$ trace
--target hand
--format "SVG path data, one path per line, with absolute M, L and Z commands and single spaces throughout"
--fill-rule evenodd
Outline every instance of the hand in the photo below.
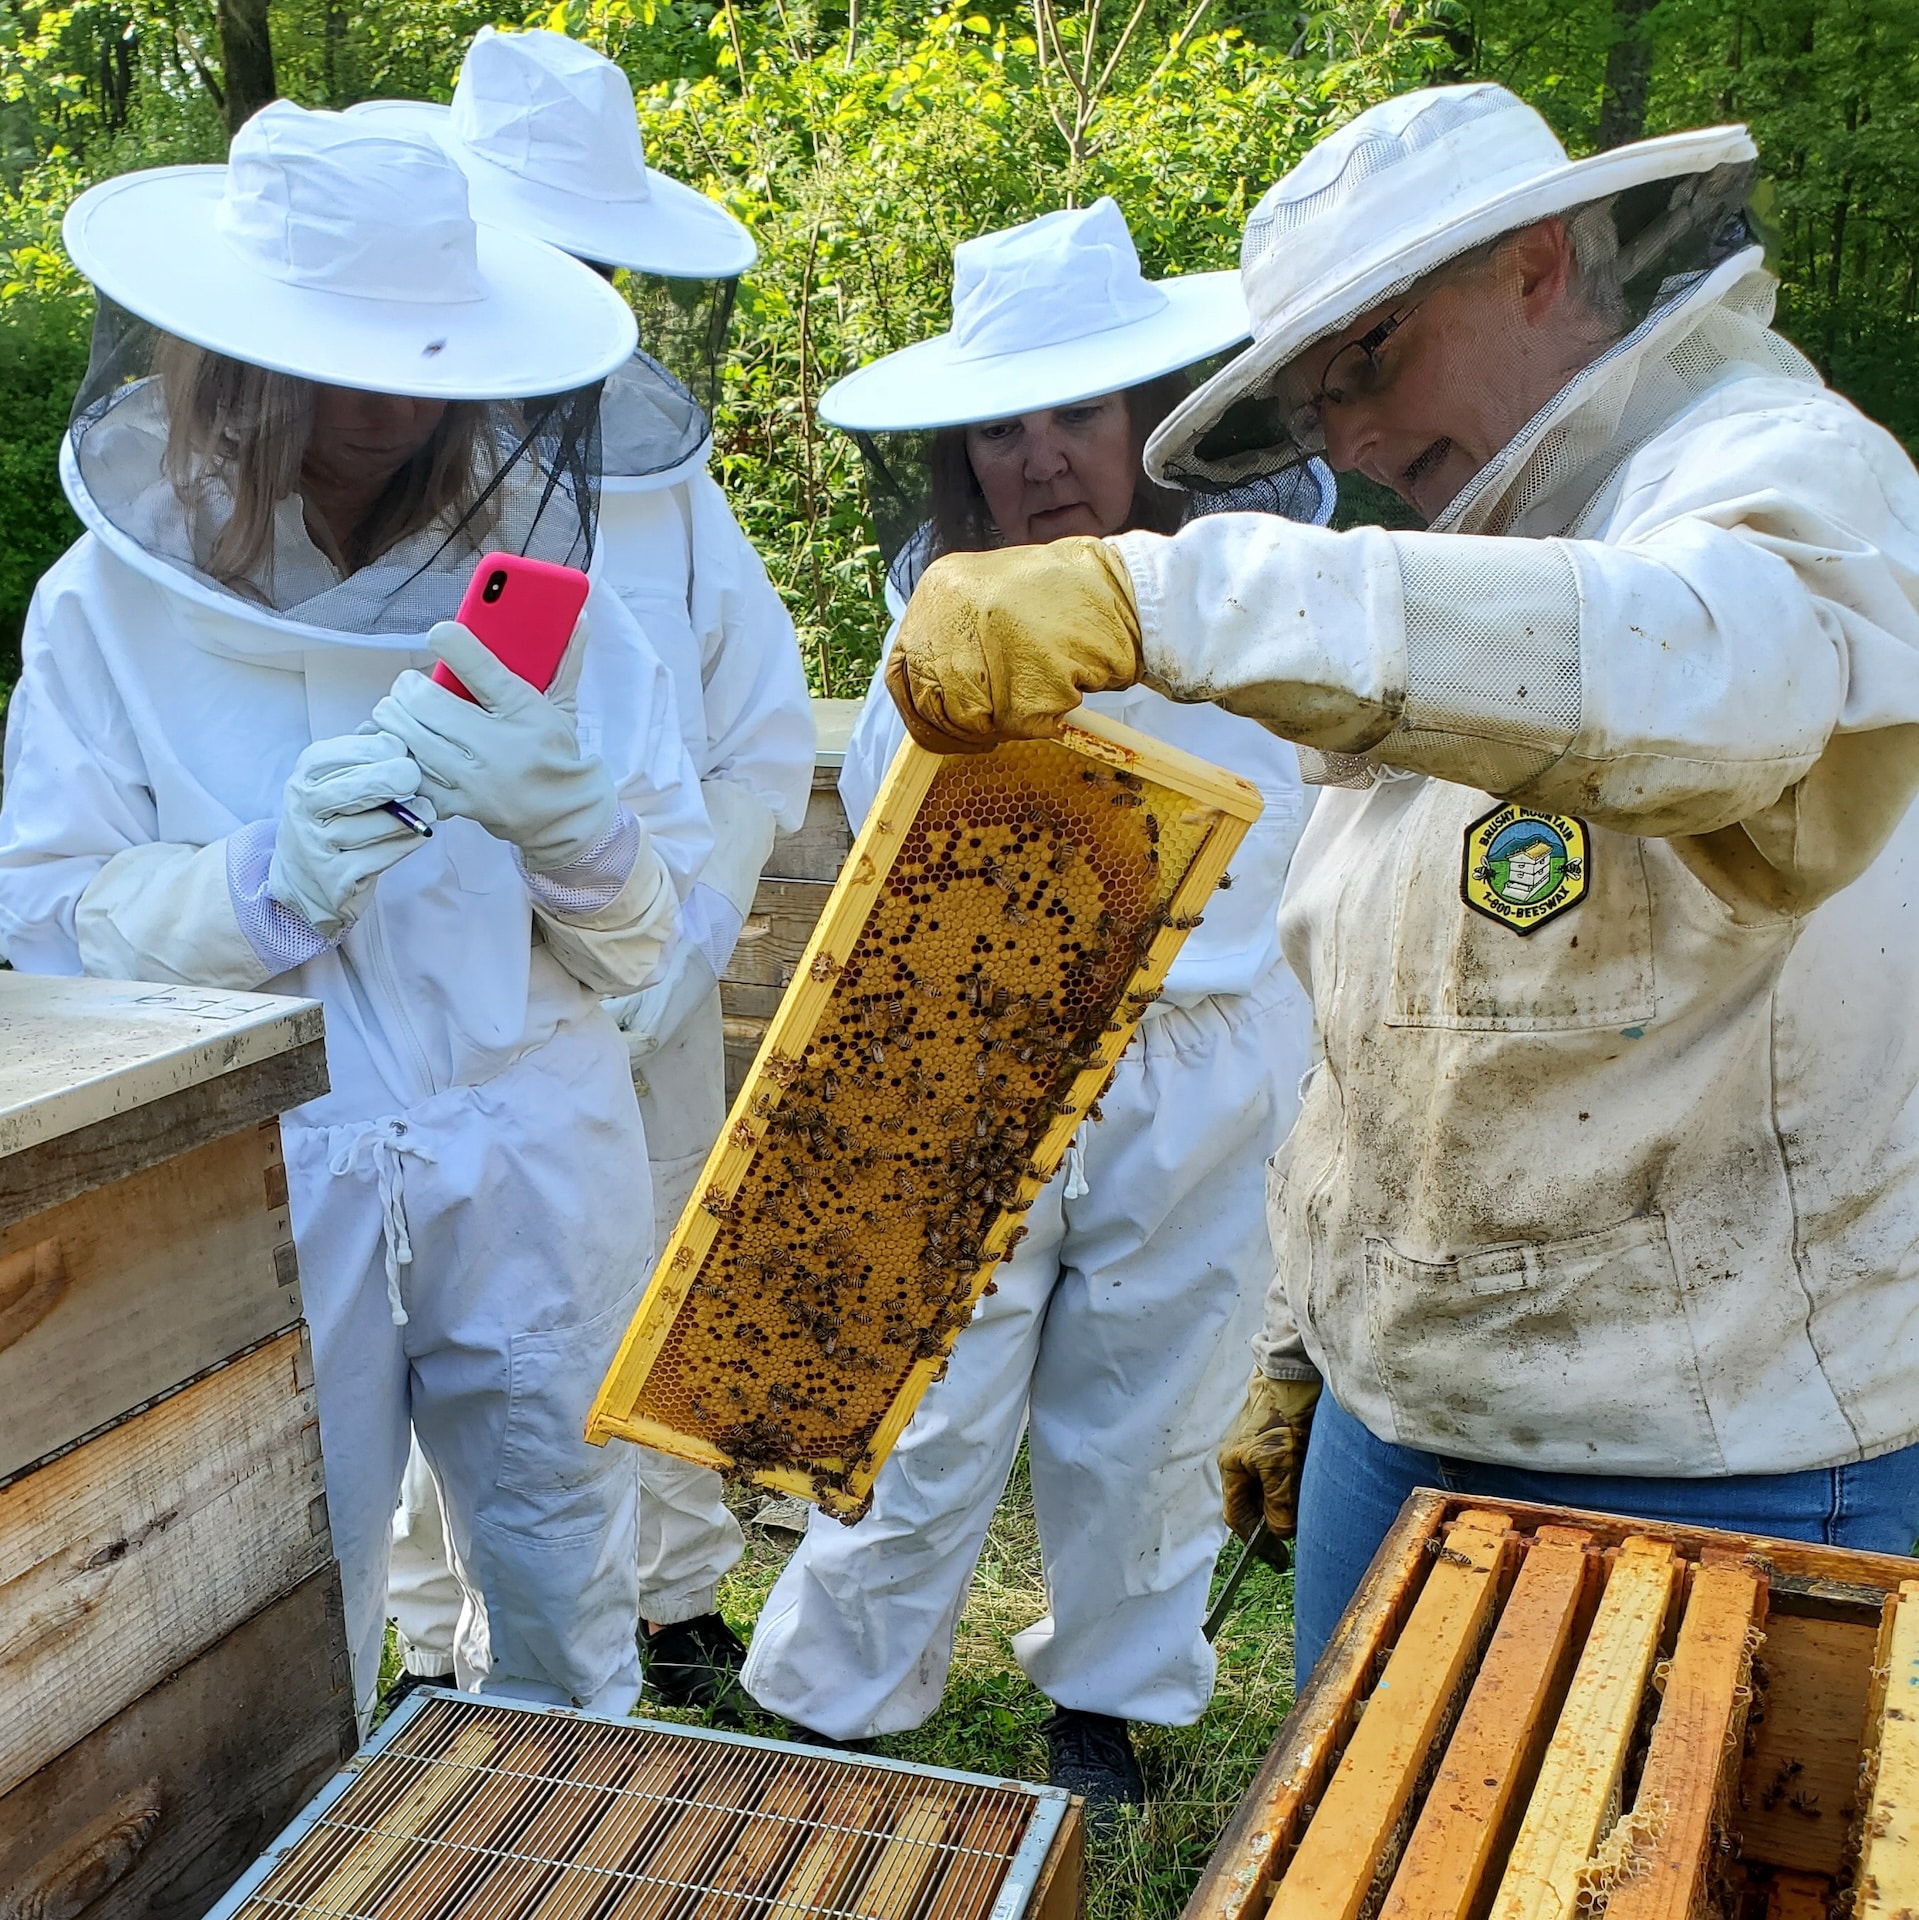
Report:
M 603 1003 L 627 1038 L 629 1060 L 638 1063 L 672 1039 L 712 993 L 716 976 L 698 945 L 683 936 L 675 945 L 662 978 L 639 992 Z
M 1217 1455 L 1224 1482 L 1225 1517 L 1230 1528 L 1243 1539 L 1250 1539 L 1262 1517 L 1274 1542 L 1292 1537 L 1297 1528 L 1299 1490 L 1314 1408 L 1322 1387 L 1318 1380 L 1275 1380 L 1255 1371 L 1245 1401 Z
M 421 768 L 421 790 L 442 814 L 464 815 L 520 849 L 529 872 L 551 872 L 579 860 L 614 829 L 619 801 L 605 766 L 580 754 L 574 711 L 587 634 L 583 618 L 546 694 L 537 693 L 460 624 L 442 621 L 429 632 L 428 642 L 474 697 L 469 703 L 414 671 L 404 672 L 374 709 L 371 724 L 401 741 Z
M 435 817 L 433 803 L 422 794 L 422 772 L 398 739 L 379 731 L 317 741 L 300 754 L 285 789 L 267 883 L 270 896 L 300 915 L 323 937 L 331 941 L 354 924 L 378 875 L 423 844 L 420 837 L 384 808 L 389 801 L 401 801 L 428 825 Z
M 924 748 L 943 753 L 986 751 L 1003 739 L 1049 737 L 1086 693 L 1130 687 L 1141 674 L 1141 629 L 1131 579 L 1117 551 L 1101 538 L 1069 537 L 1045 545 L 948 555 L 935 562 L 918 581 L 886 668 L 886 684 L 913 739 Z

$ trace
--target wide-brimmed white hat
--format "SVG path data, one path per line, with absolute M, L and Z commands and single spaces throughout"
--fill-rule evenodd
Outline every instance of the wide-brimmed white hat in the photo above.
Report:
M 1241 273 L 1254 342 L 1167 418 L 1148 442 L 1144 464 L 1155 479 L 1176 483 L 1194 477 L 1191 452 L 1233 403 L 1262 387 L 1310 345 L 1337 332 L 1415 281 L 1483 243 L 1542 219 L 1655 182 L 1679 180 L 1756 159 L 1756 147 L 1742 126 L 1722 126 L 1640 141 L 1574 163 L 1542 116 L 1503 86 L 1478 84 L 1420 89 L 1373 106 L 1317 143 L 1300 164 L 1271 187 L 1249 217 L 1242 243 Z
M 715 201 L 647 164 L 632 88 L 623 70 L 595 50 L 552 31 L 500 32 L 484 26 L 467 50 L 450 107 L 410 101 L 371 101 L 347 110 L 353 116 L 417 129 L 440 139 L 469 177 L 475 218 L 549 241 L 582 259 L 673 278 L 724 279 L 743 274 L 757 259 L 757 245 L 744 225 Z
M 818 410 L 826 421 L 852 431 L 896 431 L 1001 419 L 1123 390 L 1221 353 L 1249 331 L 1237 274 L 1218 272 L 1147 282 L 1124 218 L 1113 199 L 1102 198 L 1088 208 L 1059 211 L 955 247 L 951 330 L 875 361 L 834 384 L 821 397 Z
M 542 242 L 474 223 L 463 174 L 436 142 L 276 101 L 251 118 L 234 138 L 227 165 L 156 168 L 111 179 L 82 193 L 66 213 L 63 232 L 73 262 L 102 294 L 155 327 L 232 358 L 327 384 L 427 398 L 511 399 L 568 391 L 602 378 L 631 355 L 638 331 L 625 301 L 586 267 Z

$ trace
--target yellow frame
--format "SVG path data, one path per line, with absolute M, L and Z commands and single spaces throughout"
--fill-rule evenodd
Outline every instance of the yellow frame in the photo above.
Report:
M 809 1047 L 834 991 L 840 964 L 863 934 L 911 824 L 947 759 L 907 742 L 898 752 L 766 1033 L 762 1046 L 596 1398 L 585 1432 L 592 1444 L 619 1437 L 716 1469 L 737 1472 L 739 1463 L 711 1442 L 633 1413 L 655 1361 L 720 1228 L 704 1203 L 716 1188 L 730 1200 L 744 1181 L 792 1072 Z M 1167 905 L 1168 919 L 1197 918 L 1263 803 L 1256 787 L 1226 770 L 1098 714 L 1082 710 L 1058 731 L 1058 744 L 1089 759 L 1172 789 L 1218 816 Z M 1186 933 L 1181 926 L 1163 926 L 1120 990 L 1115 1032 L 1108 1033 L 1032 1157 L 1041 1178 L 1022 1181 L 1019 1200 L 1029 1202 L 1056 1170 L 1088 1106 L 1131 1039 L 1146 997 L 1161 986 Z M 791 1467 L 749 1469 L 747 1476 L 758 1484 L 817 1503 L 846 1518 L 864 1511 L 873 1480 L 946 1358 L 944 1352 L 914 1363 L 853 1473 L 843 1459 L 821 1459 L 816 1468 L 843 1476 L 845 1490 L 822 1487 L 817 1476 Z M 982 1294 L 1021 1216 L 1017 1207 L 1006 1207 L 981 1239 L 982 1262 L 970 1285 L 973 1302 Z

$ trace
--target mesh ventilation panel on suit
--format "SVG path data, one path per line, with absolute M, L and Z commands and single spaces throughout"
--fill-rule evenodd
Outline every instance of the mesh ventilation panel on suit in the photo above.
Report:
M 1101 717 L 1080 714 L 1058 742 L 1010 743 L 987 755 L 944 757 L 903 745 L 851 854 L 589 1420 L 589 1439 L 628 1438 L 818 1502 L 845 1519 L 864 1511 L 876 1472 L 1021 1230 L 1020 1218 L 1057 1167 L 1261 802 L 1238 778 Z
M 396 443 L 393 477 L 362 528 L 373 528 L 362 552 L 338 551 L 300 495 L 316 390 L 312 383 L 227 360 L 172 338 L 104 299 L 99 302 L 88 374 L 68 427 L 73 456 L 91 504 L 120 535 L 198 581 L 303 626 L 338 632 L 415 634 L 455 614 L 476 560 L 488 551 L 507 551 L 585 569 L 594 549 L 599 478 L 599 385 L 539 400 L 449 402 Z
M 1067 1848 L 1068 1795 L 1059 1790 L 697 1730 L 423 1692 L 412 1696 L 216 1908 L 210 1920 L 738 1920 L 1020 1920 L 1049 1860 Z

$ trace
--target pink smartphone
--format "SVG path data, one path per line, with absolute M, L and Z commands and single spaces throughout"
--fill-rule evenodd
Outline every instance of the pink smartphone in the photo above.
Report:
M 496 551 L 484 556 L 477 564 L 456 616 L 498 659 L 536 689 L 544 693 L 555 675 L 589 592 L 588 575 L 573 568 Z M 430 675 L 435 683 L 470 701 L 473 696 L 444 662 L 438 662 Z

